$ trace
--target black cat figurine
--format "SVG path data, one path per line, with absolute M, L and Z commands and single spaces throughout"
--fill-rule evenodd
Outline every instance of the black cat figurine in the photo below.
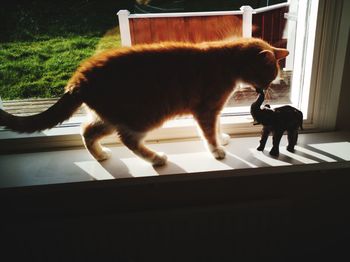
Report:
M 303 130 L 302 124 L 303 120 L 303 116 L 302 112 L 295 108 L 291 106 L 283 106 L 273 109 L 267 103 L 262 109 L 261 107 L 264 100 L 265 96 L 264 90 L 260 88 L 256 88 L 256 90 L 259 95 L 256 101 L 252 103 L 250 112 L 255 122 L 254 124 L 262 124 L 263 126 L 260 144 L 257 150 L 262 151 L 264 150 L 269 134 L 272 133 L 273 135 L 273 146 L 270 152 L 270 155 L 275 156 L 279 156 L 279 147 L 280 141 L 284 132 L 287 131 L 288 139 L 288 143 L 287 150 L 294 153 L 294 148 L 297 142 L 298 136 L 298 129 Z

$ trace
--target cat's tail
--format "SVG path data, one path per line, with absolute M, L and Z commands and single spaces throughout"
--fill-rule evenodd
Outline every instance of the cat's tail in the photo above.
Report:
M 4 111 L 0 108 L 0 126 L 4 126 L 14 131 L 25 133 L 31 133 L 33 132 L 51 128 L 69 118 L 79 108 L 82 103 L 79 97 L 75 94 L 71 94 L 70 92 L 66 92 L 57 102 L 45 111 L 41 113 L 35 115 L 27 116 L 15 116 Z

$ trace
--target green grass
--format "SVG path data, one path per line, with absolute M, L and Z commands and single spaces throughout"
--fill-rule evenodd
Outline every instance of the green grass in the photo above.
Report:
M 81 62 L 97 52 L 116 46 L 120 46 L 120 40 L 118 35 L 113 35 L 101 38 L 97 37 L 86 37 L 76 36 L 61 38 L 54 38 L 47 40 L 4 43 L 0 43 L 0 94 L 3 99 L 43 98 L 56 97 L 61 95 L 68 80 Z
M 5 100 L 31 98 L 46 98 L 57 97 L 61 95 L 68 80 L 81 62 L 96 53 L 109 48 L 120 46 L 120 40 L 116 12 L 120 9 L 128 8 L 129 1 L 113 1 L 109 0 L 99 1 L 95 0 L 59 1 L 51 1 L 38 0 L 34 1 L 20 1 L 13 4 L 5 4 L 0 11 L 0 59 L 0 97 Z
M 0 44 L 0 94 L 5 99 L 16 99 L 38 97 L 56 97 L 62 94 L 65 84 L 81 61 L 92 55 L 99 40 L 97 37 L 86 38 L 77 36 L 68 38 L 55 38 L 43 41 L 19 42 Z
M 105 49 L 120 45 L 119 31 L 117 27 L 117 10 L 124 9 L 133 10 L 135 0 L 62 0 L 58 1 L 36 0 L 18 0 L 14 1 L 4 1 L 0 8 L 0 96 L 4 99 L 18 99 L 38 97 L 56 97 L 63 93 L 65 85 L 73 72 L 82 61 L 95 53 Z M 184 2 L 184 11 L 195 11 L 236 9 L 241 5 L 239 1 L 222 0 L 218 1 L 202 0 L 192 0 Z M 251 6 L 258 2 L 251 0 Z M 163 5 L 160 1 L 153 1 L 158 4 Z M 164 6 L 173 4 L 168 1 Z M 280 2 L 279 0 L 269 2 Z

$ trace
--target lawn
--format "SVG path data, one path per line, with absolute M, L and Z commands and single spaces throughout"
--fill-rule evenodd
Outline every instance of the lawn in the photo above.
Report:
M 89 1 L 85 0 L 73 1 L 20 1 L 4 4 L 0 11 L 0 97 L 5 100 L 31 98 L 48 98 L 60 96 L 63 92 L 65 84 L 80 63 L 95 53 L 108 48 L 120 46 L 120 40 L 116 14 L 118 10 L 130 8 L 131 1 Z
M 120 46 L 120 39 L 118 25 L 117 12 L 122 9 L 133 11 L 135 0 L 65 0 L 57 1 L 35 0 L 2 1 L 0 11 L 0 97 L 5 100 L 31 98 L 50 98 L 59 96 L 63 93 L 65 84 L 80 63 L 85 59 L 102 50 Z M 241 5 L 241 1 L 236 2 L 228 0 L 212 1 L 206 0 L 183 1 L 184 11 L 225 10 L 237 9 Z M 172 6 L 172 2 L 182 2 L 168 0 L 163 2 L 154 0 L 154 5 L 158 4 L 164 7 Z M 253 6 L 261 2 L 256 0 L 250 0 L 249 3 Z M 269 2 L 282 2 L 277 0 Z

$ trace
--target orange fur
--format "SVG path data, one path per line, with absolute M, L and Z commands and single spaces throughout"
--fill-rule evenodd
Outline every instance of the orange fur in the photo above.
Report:
M 150 130 L 160 126 L 163 122 L 175 116 L 185 114 L 192 114 L 198 122 L 215 157 L 219 159 L 224 158 L 225 153 L 217 139 L 217 118 L 225 103 L 232 92 L 237 81 L 244 81 L 256 87 L 267 88 L 277 75 L 278 67 L 277 60 L 288 53 L 277 50 L 262 40 L 252 38 L 250 39 L 239 39 L 232 42 L 217 42 L 197 44 L 183 43 L 164 43 L 149 45 L 143 45 L 106 51 L 95 56 L 82 63 L 67 84 L 65 95 L 57 102 L 66 106 L 65 114 L 58 117 L 59 111 L 55 109 L 47 129 L 56 121 L 57 123 L 69 117 L 79 104 L 84 103 L 94 112 L 95 117 L 93 121 L 85 126 L 83 133 L 86 146 L 96 159 L 101 160 L 108 158 L 106 150 L 99 145 L 98 141 L 101 137 L 117 130 L 123 143 L 137 154 L 157 165 L 165 164 L 166 158 L 150 150 L 143 145 L 142 140 L 146 133 Z M 14 117 L 0 110 L 0 124 L 22 132 L 32 132 L 36 130 L 43 129 L 50 115 L 46 112 L 39 115 L 22 118 Z M 33 117 L 40 119 L 40 115 L 45 115 L 43 122 L 37 127 L 38 121 L 30 122 Z M 73 97 L 71 104 L 63 103 L 68 97 Z M 25 119 L 27 128 L 21 123 L 21 130 L 16 127 Z

